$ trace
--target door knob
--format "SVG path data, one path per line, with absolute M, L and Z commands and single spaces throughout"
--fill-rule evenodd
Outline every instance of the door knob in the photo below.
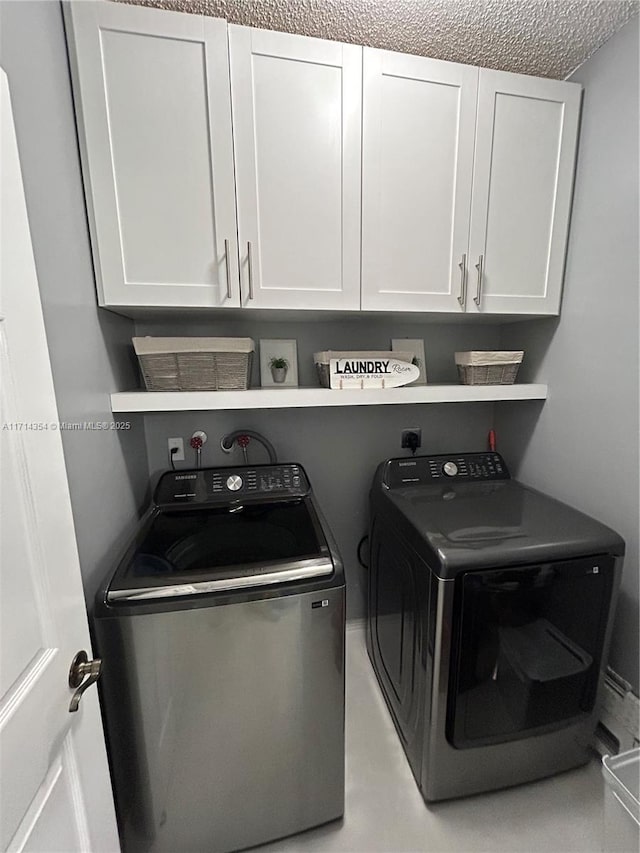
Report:
M 97 681 L 101 673 L 102 662 L 99 658 L 89 661 L 86 651 L 82 650 L 75 655 L 69 671 L 68 683 L 70 688 L 77 688 L 72 697 L 69 708 L 69 712 L 76 712 L 83 694 L 86 689 Z

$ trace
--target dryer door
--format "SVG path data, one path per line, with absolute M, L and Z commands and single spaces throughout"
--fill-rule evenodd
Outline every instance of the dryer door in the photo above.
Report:
M 597 693 L 598 679 L 614 576 L 614 558 L 600 556 L 591 558 L 525 567 L 464 573 L 456 580 L 455 623 L 447 722 L 447 737 L 455 747 L 462 748 L 516 739 L 533 730 L 543 731 L 561 727 L 581 715 L 592 711 Z

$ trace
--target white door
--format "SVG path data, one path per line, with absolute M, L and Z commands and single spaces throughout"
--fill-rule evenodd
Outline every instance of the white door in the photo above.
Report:
M 576 84 L 481 69 L 480 74 L 470 245 L 470 260 L 475 268 L 470 279 L 468 310 L 486 313 L 558 314 L 559 310 L 571 204 L 581 91 L 581 87 Z
M 261 308 L 328 309 L 358 309 L 360 288 L 361 47 L 230 25 L 229 32 L 241 278 L 243 306 Z
M 85 183 L 100 304 L 110 306 L 239 307 L 239 292 L 228 57 L 226 21 L 96 0 L 65 4 Z
M 465 309 L 466 281 L 478 73 L 478 68 L 418 57 L 365 48 L 363 68 L 363 136 L 362 309 L 459 312 Z
M 55 428 L 58 420 L 5 73 L 1 70 L 1 143 L 0 324 L 1 401 L 0 452 L 1 471 L 0 594 L 0 846 L 2 850 L 46 853 L 80 851 L 114 851 L 119 849 L 103 733 L 95 686 L 84 693 L 77 713 L 70 713 L 69 667 L 76 652 L 83 649 L 92 657 L 60 434 Z

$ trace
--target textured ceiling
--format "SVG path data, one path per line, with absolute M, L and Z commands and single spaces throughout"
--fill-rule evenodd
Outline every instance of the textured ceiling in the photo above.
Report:
M 639 11 L 640 0 L 117 0 L 162 8 L 226 18 L 229 22 L 400 51 L 474 65 L 541 76 L 564 79 Z

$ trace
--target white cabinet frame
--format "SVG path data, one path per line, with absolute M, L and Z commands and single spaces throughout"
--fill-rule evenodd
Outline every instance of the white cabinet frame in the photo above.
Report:
M 242 307 L 272 308 L 357 310 L 360 306 L 361 138 L 361 47 L 316 39 L 231 25 L 229 31 Z M 321 107 L 327 110 L 327 136 L 311 133 L 305 121 L 320 129 L 323 120 L 316 105 L 297 127 L 283 100 L 296 79 L 294 70 L 299 69 L 300 100 L 313 104 L 314 90 L 322 93 Z M 311 196 L 296 192 L 287 175 L 287 166 L 314 190 Z M 326 187 L 312 177 L 313 170 L 324 170 L 328 177 Z M 280 140 L 285 154 L 264 140 Z M 261 233 L 270 228 L 271 242 L 266 246 Z M 298 147 L 292 135 L 298 130 L 303 141 Z M 274 175 L 283 177 L 274 187 Z M 288 162 L 277 163 L 278 157 L 288 158 Z
M 364 48 L 362 302 L 363 309 L 465 313 L 552 315 L 559 313 L 570 214 L 581 94 L 579 85 Z M 429 122 L 430 116 L 449 143 L 443 147 Z M 446 90 L 459 93 L 457 102 L 442 95 Z
M 106 307 L 134 306 L 239 307 L 239 295 L 235 197 L 226 20 L 95 0 L 65 5 L 81 152 L 99 300 Z M 142 151 L 133 135 L 115 140 L 112 109 L 133 113 L 141 103 L 165 130 L 166 139 L 157 138 L 158 149 L 163 147 L 170 168 L 157 168 L 158 188 L 147 178 L 139 208 L 150 213 L 148 226 L 143 216 L 135 217 L 136 200 L 124 212 L 118 186 L 129 192 L 137 163 L 146 174 L 153 166 L 156 150 L 153 141 Z M 144 99 L 145 85 L 160 73 L 172 79 L 170 47 L 180 50 L 187 45 L 201 49 L 202 65 L 196 52 L 189 51 L 197 75 L 203 75 L 182 89 L 165 93 L 160 85 L 152 88 L 155 101 Z M 203 138 L 197 140 L 200 152 L 199 166 L 189 165 L 189 145 L 181 146 L 181 124 L 167 120 L 163 110 L 163 97 L 168 111 L 180 101 L 203 129 Z M 119 68 L 108 65 L 105 46 L 114 50 L 125 49 L 135 58 L 138 46 L 147 48 L 158 64 L 141 75 L 118 81 Z M 154 264 L 154 250 L 171 260 L 171 251 L 176 251 L 175 269 L 179 270 L 182 258 L 189 258 L 191 244 L 198 256 L 196 276 L 186 271 L 166 280 Z M 177 212 L 175 243 L 171 232 L 173 212 L 167 198 L 178 199 L 181 208 L 192 221 L 180 222 Z M 207 232 L 197 211 L 202 211 L 212 227 Z M 165 227 L 161 235 L 153 227 L 165 217 Z M 182 172 L 190 178 L 182 186 L 175 176 Z M 128 271 L 127 247 L 136 257 Z M 136 46 L 126 40 L 138 37 Z M 149 275 L 140 275 L 146 264 Z M 172 161 L 177 169 L 170 175 Z M 162 181 L 168 184 L 163 194 Z
M 209 17 L 95 0 L 65 4 L 85 187 L 100 305 L 116 309 L 175 308 L 238 308 L 349 311 L 356 310 L 518 315 L 559 314 L 573 184 L 581 92 L 577 85 L 283 33 L 237 26 Z
M 362 308 L 369 310 L 435 311 L 464 312 L 467 277 L 467 259 L 473 171 L 478 68 L 409 55 L 365 48 L 363 58 L 363 163 Z M 444 147 L 440 136 L 451 143 Z
M 482 69 L 480 73 L 469 256 L 474 269 L 470 275 L 468 310 L 474 313 L 552 315 L 559 313 L 570 216 L 582 87 L 576 84 Z

